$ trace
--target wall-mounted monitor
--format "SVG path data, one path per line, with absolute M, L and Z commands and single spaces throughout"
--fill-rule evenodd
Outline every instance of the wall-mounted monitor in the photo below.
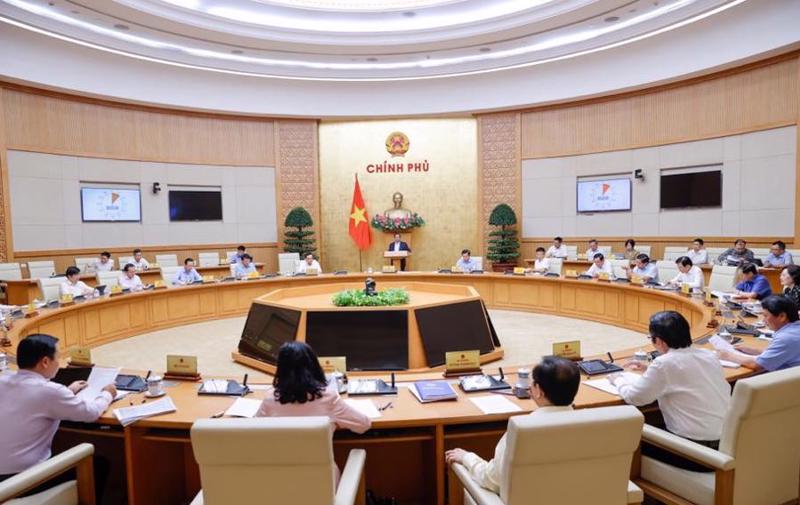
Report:
M 577 213 L 585 213 L 616 211 L 631 211 L 631 180 L 627 177 L 584 180 L 577 180 Z
M 221 221 L 223 217 L 222 214 L 222 194 L 220 189 L 199 190 L 169 189 L 169 213 L 170 221 Z
M 722 206 L 722 176 L 721 165 L 709 167 L 699 167 L 687 169 L 676 169 L 662 170 L 660 180 L 660 209 L 709 208 L 718 208 Z
M 81 187 L 81 209 L 83 222 L 141 222 L 141 202 L 140 191 L 136 189 L 89 187 Z

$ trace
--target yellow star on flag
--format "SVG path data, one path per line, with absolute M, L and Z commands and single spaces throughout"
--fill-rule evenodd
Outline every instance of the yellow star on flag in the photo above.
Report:
M 362 221 L 366 223 L 367 221 L 365 214 L 365 208 L 359 208 L 355 206 L 353 211 L 349 217 L 354 220 L 353 226 L 357 226 Z

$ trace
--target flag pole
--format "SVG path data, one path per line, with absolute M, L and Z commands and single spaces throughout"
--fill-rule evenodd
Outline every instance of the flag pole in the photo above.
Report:
M 360 248 L 359 249 L 359 272 L 363 272 L 362 257 L 362 252 Z

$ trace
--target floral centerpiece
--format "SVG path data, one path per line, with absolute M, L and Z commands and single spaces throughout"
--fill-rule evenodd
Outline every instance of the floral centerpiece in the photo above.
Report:
M 365 294 L 364 290 L 344 290 L 334 295 L 332 301 L 335 306 L 342 307 L 355 306 L 359 307 L 364 306 L 387 306 L 407 304 L 409 301 L 409 294 L 407 290 L 400 288 L 393 288 L 379 291 L 373 296 Z
M 391 218 L 381 214 L 377 214 L 371 219 L 371 224 L 373 228 L 386 232 L 400 232 L 423 226 L 425 222 L 422 217 L 416 213 L 412 213 L 410 216 Z

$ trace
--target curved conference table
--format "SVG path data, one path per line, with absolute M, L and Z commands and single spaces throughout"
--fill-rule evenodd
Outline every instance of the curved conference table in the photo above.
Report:
M 350 449 L 358 447 L 367 449 L 366 486 L 380 496 L 394 496 L 403 503 L 445 503 L 445 475 L 444 450 L 459 446 L 491 458 L 496 441 L 504 433 L 508 414 L 485 415 L 460 391 L 458 401 L 421 404 L 403 386 L 396 397 L 371 397 L 377 405 L 392 404 L 363 436 L 337 431 L 334 443 L 335 457 L 341 465 Z M 192 454 L 188 431 L 196 419 L 210 417 L 224 410 L 235 400 L 225 397 L 197 396 L 198 383 L 180 382 L 166 390 L 177 406 L 177 412 L 143 420 L 122 429 L 109 409 L 96 424 L 63 423 L 55 442 L 55 450 L 83 441 L 95 443 L 98 453 L 112 461 L 105 503 L 118 503 L 126 494 L 129 505 L 188 503 L 200 487 L 199 473 Z M 222 282 L 120 295 L 42 311 L 33 317 L 17 320 L 9 335 L 14 344 L 25 335 L 38 332 L 59 336 L 64 347 L 76 345 L 95 346 L 151 331 L 202 321 L 246 315 L 253 299 L 278 288 L 348 282 L 363 285 L 366 274 L 329 275 Z M 689 320 L 695 340 L 714 332 L 706 326 L 714 318 L 714 309 L 704 306 L 700 299 L 637 286 L 597 281 L 532 276 L 443 274 L 414 272 L 395 274 L 373 274 L 380 290 L 381 281 L 434 282 L 474 286 L 489 308 L 538 312 L 597 321 L 645 333 L 650 315 L 661 310 L 677 310 Z M 578 409 L 620 404 L 620 398 L 582 384 L 574 404 Z M 441 377 L 441 371 L 400 375 L 400 381 Z M 615 359 L 630 357 L 636 349 L 649 349 L 643 333 L 641 346 L 612 353 Z M 144 395 L 137 393 L 115 403 L 112 408 L 141 403 Z M 724 369 L 730 381 L 750 375 L 749 369 Z M 508 397 L 526 413 L 536 409 L 535 402 Z M 263 398 L 264 390 L 259 388 L 248 398 Z M 484 366 L 485 373 L 496 373 L 496 367 Z M 765 347 L 766 343 L 752 339 L 751 345 Z M 220 348 L 221 355 L 229 356 L 232 349 Z M 460 497 L 450 496 L 450 503 L 460 503 Z M 389 378 L 377 372 L 373 377 Z

